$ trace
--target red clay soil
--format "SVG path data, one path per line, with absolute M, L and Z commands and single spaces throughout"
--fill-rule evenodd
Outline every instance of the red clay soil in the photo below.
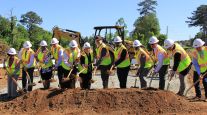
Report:
M 105 89 L 107 90 L 102 89 L 92 90 L 86 91 L 78 89 L 62 91 L 54 89 L 50 90 L 41 90 L 39 89 L 21 96 L 11 101 L 5 102 L 0 102 L 0 115 L 7 114 L 42 114 L 46 115 L 51 114 L 203 114 L 207 113 L 207 103 L 198 104 L 194 103 L 188 101 L 183 97 L 178 96 L 171 92 L 149 89 L 151 90 L 129 89 Z

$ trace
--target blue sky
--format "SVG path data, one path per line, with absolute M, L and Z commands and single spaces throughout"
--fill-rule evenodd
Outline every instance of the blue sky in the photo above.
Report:
M 122 17 L 124 18 L 130 32 L 134 29 L 133 25 L 134 21 L 139 17 L 139 13 L 136 9 L 138 8 L 137 4 L 141 0 L 0 0 L 0 15 L 7 17 L 9 17 L 10 11 L 13 8 L 13 14 L 16 15 L 19 19 L 21 15 L 29 11 L 34 11 L 43 18 L 43 22 L 40 26 L 47 30 L 52 31 L 52 28 L 56 25 L 60 27 L 75 30 L 81 32 L 83 36 L 88 36 L 94 33 L 93 27 L 101 25 L 114 25 L 117 20 Z M 189 28 L 185 22 L 191 14 L 198 6 L 202 4 L 206 4 L 206 0 L 157 0 L 158 4 L 156 11 L 157 11 L 157 16 L 159 20 L 161 31 L 161 33 L 166 34 L 166 29 L 168 25 L 168 38 L 175 40 L 180 40 L 189 39 L 190 35 L 192 38 L 199 30 L 199 28 L 193 27 Z

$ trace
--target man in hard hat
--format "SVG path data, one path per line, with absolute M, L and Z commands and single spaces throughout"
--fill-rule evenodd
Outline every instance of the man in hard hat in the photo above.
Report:
M 43 81 L 43 85 L 45 89 L 48 89 L 50 87 L 50 83 L 49 79 L 50 80 L 52 76 L 52 69 L 53 65 L 50 54 L 49 50 L 47 49 L 47 45 L 48 46 L 46 41 L 44 40 L 43 39 L 40 43 L 40 47 L 37 51 L 36 54 L 36 58 L 38 62 L 39 67 L 41 68 L 40 71 L 41 77 Z
M 114 54 L 115 56 L 115 61 L 114 66 L 117 67 L 117 73 L 120 84 L 120 88 L 126 88 L 127 78 L 129 72 L 130 66 L 130 61 L 128 52 L 126 48 L 122 43 L 122 41 L 121 37 L 117 36 L 114 38 L 115 48 Z
M 171 75 L 171 76 L 175 76 L 174 75 L 177 71 L 179 74 L 180 86 L 179 90 L 177 94 L 181 96 L 183 96 L 183 94 L 185 90 L 185 77 L 189 72 L 191 68 L 192 62 L 191 64 L 191 60 L 189 56 L 186 52 L 180 45 L 169 39 L 166 39 L 164 42 L 164 47 L 169 50 L 172 55 L 174 61 L 173 68 Z
M 80 85 L 82 89 L 90 89 L 91 85 L 92 76 L 92 72 L 93 56 L 93 52 L 92 52 L 90 44 L 88 42 L 84 43 L 83 50 L 82 54 L 81 52 L 80 63 L 78 67 L 78 70 L 81 72 L 82 71 L 82 72 L 83 73 L 79 73 L 81 74 L 79 75 L 81 79 Z M 82 70 L 84 69 L 84 70 L 83 72 Z
M 145 88 L 147 87 L 147 83 L 145 79 L 143 78 L 147 76 L 150 70 L 153 66 L 153 61 L 148 53 L 149 52 L 147 52 L 141 47 L 142 45 L 139 40 L 135 40 L 133 43 L 133 47 L 135 48 L 135 57 L 137 61 L 140 66 L 137 72 L 137 76 L 139 76 L 140 80 L 141 88 Z
M 111 67 L 112 61 L 110 54 L 109 49 L 106 45 L 107 44 L 103 43 L 103 38 L 101 36 L 97 36 L 95 37 L 96 49 L 97 61 L 95 65 L 96 66 L 95 68 L 100 68 L 101 73 L 101 77 L 103 84 L 103 88 L 108 88 L 109 74 L 109 72 L 107 71 L 109 71 Z
M 193 61 L 192 61 L 195 68 L 193 81 L 196 82 L 197 80 L 202 79 L 204 88 L 205 94 L 205 99 L 207 99 L 207 74 L 205 75 L 204 74 L 207 72 L 207 47 L 203 45 L 206 43 L 203 40 L 199 39 L 195 39 L 193 43 L 193 47 L 195 48 L 193 52 L 192 53 Z M 199 84 L 199 82 L 194 85 L 195 86 L 196 98 L 199 99 L 201 98 L 201 90 Z M 201 75 L 204 75 L 204 76 L 203 76 Z M 201 78 L 201 77 L 202 76 L 203 77 Z
M 152 50 L 153 48 L 153 54 L 157 62 L 157 64 L 154 70 L 154 73 L 159 73 L 159 89 L 164 90 L 165 86 L 165 76 L 167 73 L 169 63 L 170 65 L 170 60 L 169 56 L 168 56 L 166 51 L 158 44 L 159 40 L 156 38 L 158 37 L 152 36 L 149 41 L 149 45 L 150 43 Z
M 63 49 L 62 46 L 61 47 L 58 43 L 60 42 L 56 39 L 58 38 L 52 38 L 51 43 L 52 47 L 51 45 L 51 53 L 53 57 L 55 60 L 55 68 L 58 72 L 59 86 L 60 86 L 62 78 L 63 72 L 62 73 L 63 69 L 61 64 L 62 64 Z
M 78 45 L 76 41 L 74 40 L 72 40 L 69 44 L 69 48 L 66 48 L 63 53 L 63 59 L 62 63 L 63 71 L 63 76 L 64 78 L 69 77 L 69 80 L 67 82 L 63 82 L 61 85 L 61 87 L 62 89 L 67 88 L 75 88 L 75 83 L 76 79 L 75 76 L 77 73 L 77 67 L 79 63 L 80 59 L 80 48 L 79 50 Z
M 5 60 L 4 64 L 4 68 L 6 69 L 8 76 L 8 97 L 10 98 L 14 98 L 18 95 L 17 90 L 17 84 L 11 79 L 15 79 L 17 82 L 18 77 L 20 74 L 20 65 L 18 57 L 15 55 L 17 54 L 15 49 L 14 48 L 10 48 L 7 53 L 9 57 Z
M 20 58 L 23 66 L 22 75 L 22 86 L 26 93 L 27 90 L 29 91 L 32 91 L 33 83 L 33 75 L 34 69 L 36 65 L 35 54 L 35 52 L 31 49 L 32 45 L 30 42 L 31 41 L 26 41 L 23 45 L 23 47 L 20 51 L 18 55 L 19 55 L 19 60 Z M 27 81 L 28 83 L 29 83 L 28 88 L 28 89 L 26 88 Z M 28 79 L 28 82 L 27 79 L 28 78 L 25 76 L 29 75 L 28 77 L 30 77 L 30 79 Z

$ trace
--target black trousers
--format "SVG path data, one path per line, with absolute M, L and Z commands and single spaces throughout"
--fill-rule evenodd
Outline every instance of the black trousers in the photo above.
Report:
M 117 68 L 117 71 L 118 79 L 120 83 L 120 88 L 126 88 L 127 79 L 130 68 L 129 66 L 127 67 L 121 68 Z
M 147 83 L 145 79 L 143 78 L 147 76 L 151 68 L 143 68 L 142 70 L 138 70 L 138 72 L 141 72 L 136 74 L 138 75 L 140 80 L 141 88 L 143 88 L 147 87 Z
M 101 77 L 103 84 L 103 88 L 108 88 L 109 74 L 109 72 L 108 72 L 110 69 L 111 65 L 107 65 L 107 66 L 100 65 L 100 68 L 99 66 L 101 73 Z
M 75 84 L 76 80 L 75 79 L 75 75 L 77 74 L 77 70 L 74 66 L 74 68 L 71 73 L 69 77 L 70 79 L 66 81 L 62 82 L 62 77 L 66 78 L 68 75 L 70 71 L 71 70 L 67 70 L 63 68 L 62 69 L 62 73 L 63 77 L 62 75 L 60 84 L 61 88 L 68 88 L 72 89 L 75 88 Z
M 201 91 L 200 84 L 198 81 L 198 83 L 194 85 L 196 94 L 197 97 L 201 97 Z M 203 82 L 204 89 L 205 93 L 205 97 L 207 98 L 207 75 L 205 75 L 202 80 Z M 199 81 L 199 76 L 195 70 L 194 73 L 193 77 L 194 75 L 193 80 L 194 84 L 198 79 Z M 202 75 L 206 73 L 207 71 L 203 73 L 202 74 Z
M 159 73 L 159 81 L 160 79 L 159 84 L 159 89 L 164 90 L 165 86 L 165 75 L 167 74 L 168 66 L 169 65 L 164 65 L 160 68 Z
M 63 67 L 62 66 L 58 66 L 58 74 L 59 84 L 59 86 L 62 80 L 63 74 Z
M 80 84 L 81 88 L 84 89 L 90 89 L 91 85 L 92 73 L 93 72 L 89 72 L 85 74 L 80 73 L 82 74 L 78 75 L 81 77 L 82 81 Z
M 51 70 L 43 73 L 43 69 L 40 70 L 40 72 L 42 80 L 47 80 L 51 79 L 52 75 L 52 67 L 48 69 L 50 69 Z
M 22 88 L 26 90 L 26 88 L 28 91 L 32 91 L 33 86 L 31 85 L 28 86 L 28 89 L 26 87 L 26 85 L 30 83 L 30 82 L 33 83 L 33 77 L 34 67 L 30 68 L 28 68 L 27 71 L 28 75 L 29 74 L 28 78 L 29 76 L 31 81 L 27 80 L 27 76 L 26 78 L 27 75 L 25 70 L 23 68 L 22 71 Z

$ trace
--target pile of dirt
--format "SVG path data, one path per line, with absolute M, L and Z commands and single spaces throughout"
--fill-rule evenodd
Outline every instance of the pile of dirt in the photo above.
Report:
M 77 89 L 62 91 L 56 89 L 50 90 L 41 90 L 39 89 L 21 96 L 13 100 L 8 102 L 4 102 L 0 104 L 0 114 L 12 114 L 49 114 L 121 114 L 119 113 L 126 114 L 157 114 L 176 113 L 185 114 L 191 113 L 195 113 L 202 110 L 201 108 L 194 104 L 189 102 L 182 97 L 180 97 L 171 92 L 166 91 L 162 91 L 154 89 L 143 90 L 137 89 L 106 89 L 87 90 L 89 91 Z

